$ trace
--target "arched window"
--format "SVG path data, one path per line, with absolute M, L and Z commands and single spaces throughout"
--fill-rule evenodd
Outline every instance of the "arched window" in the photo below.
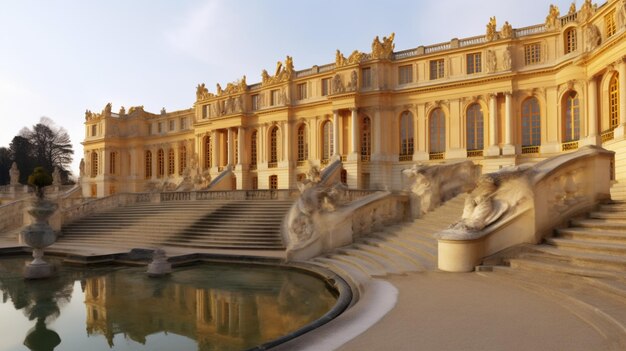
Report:
M 333 142 L 333 129 L 331 121 L 325 121 L 322 127 L 322 161 L 329 161 L 334 152 L 333 147 L 334 140 Z
M 174 149 L 170 148 L 168 152 L 168 175 L 173 175 L 175 172 L 175 154 Z
M 116 170 L 116 152 L 110 152 L 109 172 L 112 175 L 114 175 Z
M 439 108 L 432 111 L 430 115 L 429 122 L 429 153 L 441 153 L 445 152 L 445 116 L 443 111 Z
M 481 107 L 478 103 L 474 103 L 467 108 L 466 115 L 466 131 L 467 149 L 468 151 L 475 150 L 482 150 L 484 147 L 484 122 L 483 113 Z
M 163 149 L 159 149 L 157 153 L 157 176 L 158 178 L 162 178 L 164 175 L 164 153 Z
M 620 124 L 619 105 L 619 98 L 620 100 L 619 91 L 619 87 L 618 76 L 616 73 L 611 79 L 609 85 L 609 128 L 612 129 L 616 128 Z
M 297 161 L 302 162 L 308 160 L 308 147 L 307 140 L 306 125 L 302 124 L 298 127 L 297 134 Z
M 258 131 L 254 130 L 251 135 L 251 142 L 250 151 L 251 149 L 250 155 L 251 159 L 250 160 L 250 165 L 252 169 L 256 169 L 257 163 L 257 132 Z
M 269 178 L 269 188 L 273 190 L 279 189 L 278 188 L 278 176 L 276 175 L 271 175 Z
M 578 94 L 574 91 L 566 92 L 563 103 L 564 103 L 563 110 L 564 115 L 563 118 L 563 130 L 564 142 L 574 141 L 579 140 L 580 136 L 580 114 Z
M 541 141 L 540 137 L 541 131 L 541 120 L 539 103 L 537 99 L 533 97 L 527 99 L 522 103 L 521 120 L 522 144 L 523 147 L 528 146 L 537 146 L 541 145 Z
M 145 177 L 146 179 L 150 179 L 152 176 L 152 154 L 149 150 L 145 152 Z
M 370 161 L 371 151 L 371 119 L 367 116 L 363 118 L 361 128 L 361 161 Z
M 565 42 L 564 44 L 565 48 L 565 53 L 567 54 L 573 52 L 577 50 L 577 37 L 576 28 L 571 28 L 566 31 L 564 36 Z
M 414 150 L 414 138 L 413 117 L 412 112 L 406 111 L 401 114 L 400 120 L 400 124 L 399 128 L 400 138 L 399 136 L 400 144 L 400 153 L 399 151 L 400 160 L 411 160 Z
M 270 134 L 270 149 L 269 162 L 268 167 L 272 168 L 277 166 L 278 158 L 278 126 L 277 128 L 276 126 L 271 129 Z
M 98 166 L 99 168 L 98 161 L 98 156 L 97 152 L 93 151 L 91 154 L 91 176 L 92 178 L 97 176 L 98 172 Z
M 204 168 L 207 169 L 211 168 L 212 164 L 211 162 L 212 148 L 211 137 L 208 135 L 204 137 Z
M 182 175 L 184 171 L 187 167 L 187 155 L 186 146 L 181 146 L 179 150 L 179 175 Z

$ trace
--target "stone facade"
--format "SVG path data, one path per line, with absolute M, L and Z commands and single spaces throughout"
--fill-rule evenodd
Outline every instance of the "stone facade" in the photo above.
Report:
M 597 7 L 589 2 L 563 16 L 555 6 L 546 9 L 546 23 L 515 29 L 506 21 L 501 26 L 495 17 L 489 18 L 484 35 L 394 52 L 394 36 L 373 39 L 370 53 L 354 51 L 347 57 L 337 49 L 333 63 L 302 70 L 294 70 L 294 59 L 289 56 L 277 64 L 274 72 L 262 71 L 260 83 L 248 85 L 245 76 L 211 93 L 204 84 L 197 85 L 195 102 L 192 109 L 172 112 L 148 113 L 140 106 L 114 113 L 110 103 L 99 113 L 86 112 L 84 154 L 83 195 L 104 196 L 112 193 L 176 189 L 188 167 L 207 179 L 214 179 L 231 164 L 235 189 L 296 188 L 296 182 L 304 177 L 310 163 L 323 167 L 334 158 L 341 157 L 345 171 L 343 177 L 350 188 L 403 189 L 402 170 L 409 169 L 416 162 L 439 163 L 443 160 L 469 159 L 482 166 L 485 173 L 507 166 L 534 162 L 587 145 L 601 145 L 616 152 L 615 172 L 618 180 L 626 177 L 626 164 L 619 161 L 626 156 L 626 36 L 625 3 L 621 0 L 611 0 Z

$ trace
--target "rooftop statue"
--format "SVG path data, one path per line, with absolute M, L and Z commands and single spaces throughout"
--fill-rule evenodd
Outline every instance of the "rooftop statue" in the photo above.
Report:
M 508 39 L 513 37 L 513 31 L 512 27 L 507 20 L 502 27 L 500 34 L 501 39 Z
M 574 2 L 572 2 L 569 9 L 568 14 L 568 15 L 572 15 L 576 13 L 576 3 Z
M 595 11 L 595 6 L 592 4 L 591 0 L 585 0 L 579 11 L 577 19 L 579 23 L 583 23 L 590 19 L 593 14 Z
M 492 41 L 496 39 L 497 39 L 496 34 L 496 17 L 494 16 L 495 17 L 490 17 L 490 21 L 489 22 L 486 26 L 486 32 L 485 39 L 488 41 Z
M 372 43 L 372 47 L 371 58 L 374 59 L 390 59 L 396 44 L 393 43 L 393 41 L 396 33 L 392 33 L 389 38 L 385 37 L 384 36 L 381 42 L 378 36 L 375 37 Z
M 616 17 L 617 27 L 620 28 L 626 27 L 626 0 L 621 0 L 618 4 L 616 10 Z
M 112 105 L 110 102 L 106 104 L 104 109 L 102 113 L 103 116 L 106 117 L 110 117 L 111 115 L 112 109 Z
M 270 76 L 266 70 L 262 70 L 262 85 L 274 84 L 285 81 L 291 79 L 294 71 L 293 60 L 291 56 L 286 56 L 284 63 L 279 61 L 277 63 L 275 72 L 274 76 Z
M 557 29 L 560 27 L 560 22 L 558 21 L 559 15 L 560 17 L 560 12 L 557 6 L 551 4 L 549 9 L 549 13 L 546 19 L 545 23 L 546 29 L 550 30 Z

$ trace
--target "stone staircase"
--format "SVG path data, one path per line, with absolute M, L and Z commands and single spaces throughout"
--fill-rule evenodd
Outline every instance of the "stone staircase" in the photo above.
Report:
M 587 217 L 572 219 L 569 227 L 555 230 L 555 237 L 547 238 L 544 244 L 540 245 L 527 246 L 523 253 L 514 258 L 507 259 L 511 268 L 523 270 L 538 270 L 570 274 L 588 277 L 618 279 L 626 279 L 626 203 L 621 201 L 600 205 L 597 210 L 589 213 Z M 626 284 L 624 284 L 624 295 L 626 298 Z
M 73 247 L 109 248 L 113 247 L 123 249 L 163 247 L 176 248 L 213 249 L 260 250 L 284 250 L 281 234 L 282 220 L 294 201 L 266 200 L 209 200 L 205 201 L 176 201 L 161 203 L 149 203 L 137 204 L 121 207 L 78 220 L 62 228 L 62 235 L 50 249 L 69 252 Z
M 330 253 L 307 261 L 339 273 L 360 290 L 364 283 L 373 277 L 412 272 L 432 271 L 437 269 L 437 242 L 432 235 L 447 227 L 460 218 L 463 210 L 465 195 L 460 195 L 419 219 L 409 222 L 399 223 L 358 239 L 351 245 L 337 249 Z

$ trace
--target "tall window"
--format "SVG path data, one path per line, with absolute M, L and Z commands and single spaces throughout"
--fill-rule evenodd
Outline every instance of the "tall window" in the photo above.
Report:
M 152 176 L 152 155 L 151 151 L 147 150 L 145 153 L 145 177 L 146 179 L 150 179 Z
M 179 175 L 182 175 L 184 171 L 187 167 L 187 155 L 186 146 L 181 146 L 179 150 Z
M 322 90 L 320 95 L 325 96 L 329 95 L 330 89 L 330 78 L 325 78 L 321 80 L 321 86 Z
M 467 70 L 467 74 L 469 74 L 480 73 L 482 69 L 481 62 L 481 53 L 470 53 L 472 54 L 467 54 L 466 58 Z
M 567 54 L 573 52 L 577 50 L 577 35 L 576 28 L 571 28 L 565 32 L 565 53 Z
M 322 127 L 322 160 L 329 160 L 334 152 L 333 147 L 333 129 L 331 121 L 325 121 Z
M 361 161 L 370 161 L 371 151 L 371 120 L 368 116 L 364 117 L 362 122 L 361 137 Z
M 605 28 L 606 37 L 608 38 L 612 36 L 616 33 L 616 28 L 617 30 L 615 19 L 615 10 L 613 10 L 607 14 L 604 18 Z
M 443 78 L 445 73 L 444 68 L 444 59 L 440 59 L 436 60 L 432 60 L 429 62 L 430 68 L 430 80 L 433 80 Z
M 212 164 L 211 163 L 211 156 L 212 152 L 211 137 L 208 135 L 204 137 L 204 168 L 207 169 L 211 168 Z
M 429 120 L 429 153 L 438 153 L 445 152 L 445 116 L 443 111 L 438 108 L 431 112 Z
M 564 114 L 563 123 L 564 131 L 564 142 L 579 140 L 580 136 L 580 120 L 579 101 L 577 93 L 575 91 L 571 91 L 566 94 L 564 100 L 564 104 L 563 108 Z
M 169 123 L 169 131 L 174 131 L 175 129 L 175 120 L 170 120 Z
M 91 126 L 91 136 L 96 136 L 97 134 L 97 125 L 95 124 Z
M 413 117 L 412 112 L 406 111 L 401 114 L 400 120 L 400 127 L 399 131 L 400 135 L 400 156 L 409 156 L 413 154 L 414 150 L 414 138 Z
M 276 175 L 271 175 L 269 178 L 269 188 L 273 190 L 279 189 L 278 188 L 278 176 Z
M 372 85 L 372 78 L 371 69 L 370 67 L 366 67 L 361 69 L 361 88 L 370 88 Z
M 271 96 L 270 94 L 271 99 L 270 104 L 272 106 L 278 105 L 280 92 L 278 89 L 277 89 L 270 91 Z
M 399 74 L 398 81 L 400 85 L 405 84 L 411 83 L 413 80 L 413 67 L 414 66 L 410 65 L 399 66 L 398 72 Z
M 209 105 L 203 105 L 202 108 L 202 119 L 206 119 L 208 117 Z
M 269 158 L 270 168 L 273 165 L 275 168 L 277 161 L 278 163 L 278 127 L 274 126 L 276 127 L 273 127 L 270 133 L 270 153 Z
M 521 129 L 522 129 L 522 146 L 538 146 L 542 143 L 540 137 L 541 131 L 541 125 L 540 127 L 541 120 L 539 104 L 537 98 L 532 97 L 525 100 L 522 104 Z
M 157 176 L 158 178 L 162 178 L 164 175 L 164 170 L 165 172 L 164 165 L 164 153 L 163 149 L 159 149 L 157 153 Z
M 254 130 L 251 135 L 250 156 L 251 157 L 250 162 L 251 168 L 256 168 L 257 162 L 257 132 L 258 131 Z
M 254 110 L 258 110 L 260 107 L 260 96 L 259 94 L 255 94 L 251 96 L 251 100 L 252 104 L 251 108 L 254 112 Z
M 110 152 L 110 156 L 109 173 L 112 175 L 114 175 L 116 170 L 116 152 Z
M 610 129 L 616 128 L 619 124 L 619 118 L 620 120 L 619 111 L 619 100 L 620 98 L 619 93 L 619 89 L 618 76 L 616 73 L 611 79 L 609 85 L 609 125 Z
M 175 154 L 174 149 L 170 148 L 168 152 L 168 175 L 173 175 L 175 172 Z
M 482 150 L 484 147 L 484 122 L 483 113 L 481 108 L 479 104 L 475 103 L 468 107 L 466 114 L 466 128 L 467 150 Z
M 183 130 L 187 129 L 187 118 L 180 118 L 180 129 Z
M 307 98 L 307 83 L 302 83 L 297 85 L 297 99 L 299 100 L 303 100 Z
M 528 65 L 539 63 L 541 60 L 541 44 L 539 43 L 532 43 L 534 44 L 529 44 L 524 46 L 524 50 L 525 64 Z
M 91 176 L 92 178 L 97 176 L 98 172 L 98 155 L 96 151 L 93 151 L 91 154 Z
M 306 125 L 302 124 L 298 127 L 297 134 L 297 153 L 298 161 L 302 162 L 308 159 L 308 147 L 307 140 Z

